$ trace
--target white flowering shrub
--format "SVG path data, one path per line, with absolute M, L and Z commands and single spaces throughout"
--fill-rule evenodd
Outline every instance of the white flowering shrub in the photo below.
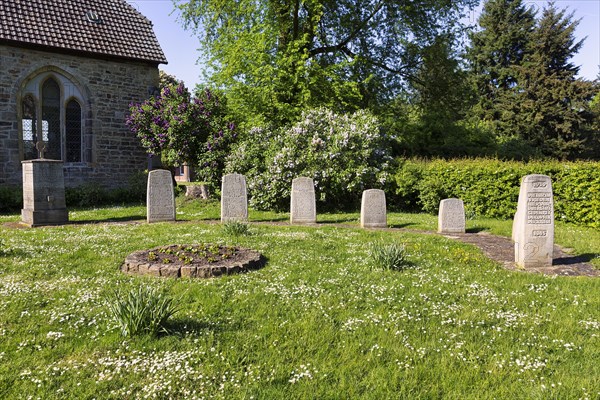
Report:
M 363 189 L 382 188 L 392 180 L 391 172 L 393 160 L 385 139 L 382 135 L 376 117 L 366 111 L 358 111 L 353 114 L 341 115 L 323 108 L 305 111 L 300 121 L 289 127 L 277 130 L 261 128 L 253 128 L 228 158 L 226 171 L 245 174 L 247 180 L 251 206 L 259 210 L 288 208 L 292 181 L 296 177 L 305 176 L 314 179 L 317 201 L 321 207 L 329 209 L 341 209 L 359 204 Z

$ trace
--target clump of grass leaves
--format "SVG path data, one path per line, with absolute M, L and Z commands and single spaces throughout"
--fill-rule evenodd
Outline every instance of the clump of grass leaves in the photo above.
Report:
M 379 268 L 385 270 L 402 270 L 406 268 L 410 265 L 406 258 L 406 254 L 404 245 L 396 243 L 373 242 L 369 248 L 369 255 L 375 268 Z
M 167 320 L 176 313 L 179 309 L 172 298 L 161 292 L 157 289 L 147 286 L 141 286 L 125 291 L 114 291 L 105 299 L 109 310 L 109 314 L 113 316 L 119 327 L 123 336 L 134 336 L 144 334 L 155 336 L 161 333 L 169 333 L 166 324 Z
M 246 236 L 250 235 L 249 224 L 245 222 L 236 220 L 232 220 L 225 222 L 222 226 L 223 231 L 226 235 L 233 236 Z

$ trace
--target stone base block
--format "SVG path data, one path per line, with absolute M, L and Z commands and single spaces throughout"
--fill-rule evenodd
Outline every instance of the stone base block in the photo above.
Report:
M 66 208 L 61 209 L 45 210 L 36 211 L 28 209 L 22 209 L 21 212 L 22 222 L 27 225 L 31 227 L 47 225 L 59 225 L 68 223 L 68 212 Z

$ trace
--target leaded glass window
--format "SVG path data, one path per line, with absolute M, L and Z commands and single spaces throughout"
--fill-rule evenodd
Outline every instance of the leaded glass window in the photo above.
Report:
M 61 96 L 59 84 L 53 78 L 49 78 L 44 83 L 42 87 L 42 125 L 45 141 L 47 133 L 47 140 L 45 158 L 61 160 L 61 143 L 60 120 L 60 110 Z
M 37 158 L 37 151 L 35 145 L 37 141 L 37 129 L 36 127 L 37 123 L 35 99 L 30 95 L 26 95 L 22 101 L 22 127 L 23 149 L 24 159 L 32 159 Z
M 74 100 L 71 100 L 67 103 L 65 115 L 65 124 L 66 162 L 81 162 L 81 147 L 82 143 L 81 126 L 82 128 L 81 119 L 81 108 L 78 102 Z

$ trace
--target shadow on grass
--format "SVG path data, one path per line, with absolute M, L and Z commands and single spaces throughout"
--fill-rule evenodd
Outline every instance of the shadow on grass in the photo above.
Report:
M 600 257 L 600 253 L 585 253 L 583 254 L 565 257 L 557 258 L 554 259 L 552 265 L 570 265 L 589 262 L 594 259 Z
M 388 228 L 392 228 L 397 229 L 405 228 L 411 226 L 415 226 L 418 224 L 409 222 L 407 223 L 400 223 L 388 224 Z
M 272 217 L 274 216 L 258 216 L 250 215 L 249 218 L 250 222 L 260 222 L 264 223 L 271 222 L 281 222 L 285 221 L 285 222 L 289 221 L 289 216 L 285 215 L 278 216 Z
M 164 326 L 168 332 L 168 335 L 182 336 L 187 335 L 196 335 L 210 331 L 215 333 L 219 333 L 235 331 L 242 329 L 241 323 L 236 322 L 217 320 L 210 322 L 199 320 L 187 317 L 182 318 L 175 318 L 168 321 Z
M 349 218 L 342 217 L 338 217 L 340 218 L 329 218 L 326 220 L 318 220 L 317 223 L 320 224 L 326 225 L 337 224 L 349 224 L 353 223 L 355 224 L 359 222 L 356 218 L 352 218 L 348 217 Z
M 477 233 L 482 232 L 487 230 L 486 228 L 482 227 L 474 227 L 466 229 L 466 233 Z
M 15 248 L 9 248 L 7 249 L 0 249 L 0 257 L 27 257 L 31 256 L 31 253 L 27 251 L 21 249 Z
M 132 215 L 133 216 L 113 217 L 101 218 L 90 220 L 69 220 L 68 224 L 76 225 L 95 224 L 99 223 L 116 222 L 133 222 L 142 220 L 146 220 L 146 216 Z

